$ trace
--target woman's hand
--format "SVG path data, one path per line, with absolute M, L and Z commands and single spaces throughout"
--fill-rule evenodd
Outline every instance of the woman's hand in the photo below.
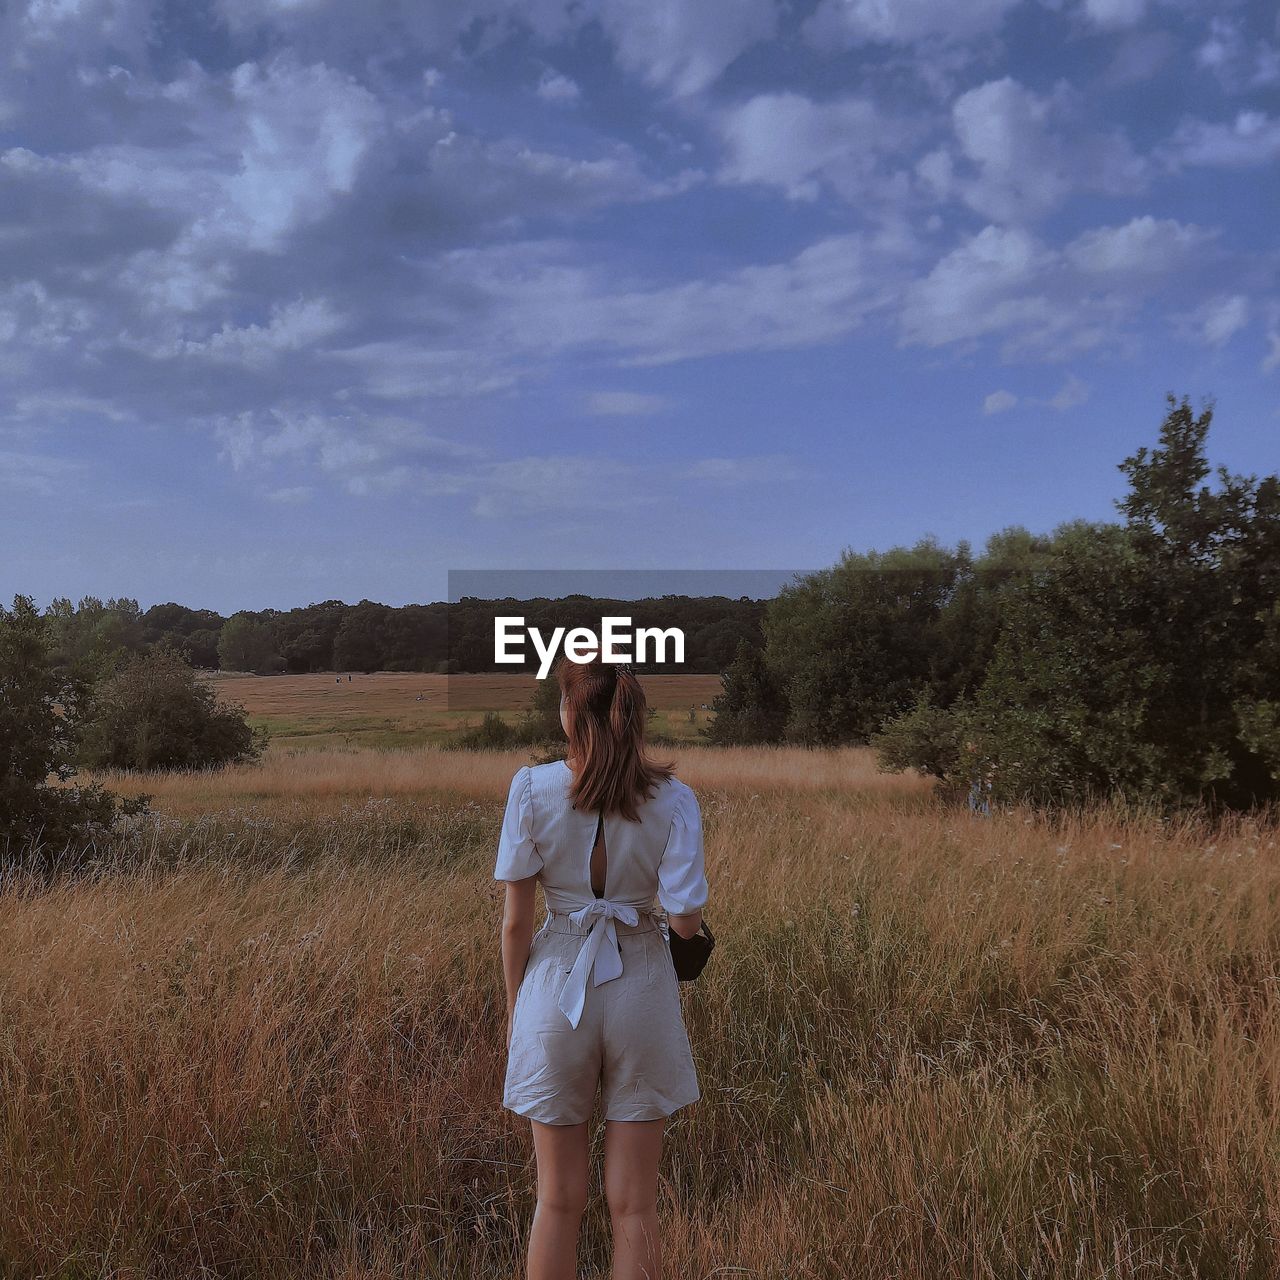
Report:
M 509 1007 L 507 1012 L 505 1044 L 506 1050 L 509 1054 L 511 1044 L 513 1025 L 514 1007 Z

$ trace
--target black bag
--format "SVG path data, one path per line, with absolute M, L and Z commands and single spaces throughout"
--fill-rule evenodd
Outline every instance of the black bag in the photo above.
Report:
M 686 982 L 696 980 L 701 973 L 715 945 L 715 939 L 707 922 L 703 918 L 698 932 L 686 939 L 668 926 L 668 940 L 674 966 L 679 981 Z

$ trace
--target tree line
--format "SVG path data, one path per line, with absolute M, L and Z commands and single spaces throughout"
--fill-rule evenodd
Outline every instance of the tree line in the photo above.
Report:
M 169 646 L 198 668 L 265 674 L 335 671 L 485 672 L 517 670 L 494 662 L 494 617 L 517 614 L 546 634 L 556 626 L 598 628 L 601 615 L 630 616 L 637 626 L 683 629 L 685 636 L 685 673 L 716 674 L 729 665 L 741 643 L 760 644 L 764 602 L 747 598 L 665 596 L 629 602 L 578 595 L 559 599 L 493 600 L 466 598 L 458 602 L 389 606 L 365 599 L 352 606 L 336 599 L 288 610 L 240 611 L 228 616 L 171 602 L 140 610 L 137 600 L 84 597 L 76 606 L 67 598 L 55 598 L 46 611 L 54 662 L 57 669 L 102 672 L 115 668 L 125 656 Z
M 1170 394 L 1157 446 L 1140 448 L 1117 465 L 1129 480 L 1116 522 L 1072 520 L 1041 536 L 1015 526 L 993 535 L 976 556 L 966 542 L 950 549 L 929 538 L 884 552 L 846 553 L 832 566 L 783 589 L 764 612 L 762 645 L 744 646 L 727 672 L 709 737 L 717 743 L 873 744 L 886 769 L 917 768 L 940 779 L 945 793 L 981 786 L 995 799 L 1061 806 L 1109 797 L 1168 812 L 1192 804 L 1214 810 L 1251 807 L 1280 800 L 1280 478 L 1233 475 L 1219 465 L 1213 486 L 1205 450 L 1213 405 L 1198 414 Z

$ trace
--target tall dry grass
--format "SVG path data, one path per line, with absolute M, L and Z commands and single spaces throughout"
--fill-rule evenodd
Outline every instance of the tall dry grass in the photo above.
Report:
M 1097 814 L 1052 824 L 1019 812 L 981 820 L 935 807 L 918 781 L 862 776 L 856 755 L 689 753 L 682 770 L 703 796 L 717 950 L 703 978 L 683 995 L 704 1096 L 672 1123 L 661 1188 L 669 1275 L 799 1277 L 1218 1277 L 1257 1280 L 1277 1275 L 1280 1215 L 1280 835 L 1273 820 L 1172 828 Z M 0 898 L 0 1274 L 7 1276 L 517 1277 L 535 1172 L 526 1122 L 501 1110 L 502 1024 L 492 843 L 512 760 L 443 758 L 430 789 L 396 788 L 394 763 L 375 799 L 328 784 L 330 803 L 307 807 L 305 787 L 264 778 L 260 795 L 227 791 L 225 808 L 146 824 L 84 878 L 45 888 L 12 882 Z M 607 1275 L 607 1217 L 597 1194 L 583 1235 L 584 1266 Z

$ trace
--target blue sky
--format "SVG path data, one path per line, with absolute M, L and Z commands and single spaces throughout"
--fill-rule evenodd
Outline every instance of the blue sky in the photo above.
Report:
M 1280 24 L 1274 4 L 1141 0 L 441 0 L 426 5 L 328 0 L 30 0 L 0 5 L 0 589 L 49 599 L 94 594 L 231 610 L 367 597 L 392 604 L 445 598 L 449 569 L 816 568 L 848 548 L 881 549 L 931 533 L 951 544 L 1018 523 L 1043 531 L 1069 517 L 1113 518 L 1123 456 L 1154 440 L 1168 392 L 1216 401 L 1210 460 L 1259 475 L 1280 469 Z

